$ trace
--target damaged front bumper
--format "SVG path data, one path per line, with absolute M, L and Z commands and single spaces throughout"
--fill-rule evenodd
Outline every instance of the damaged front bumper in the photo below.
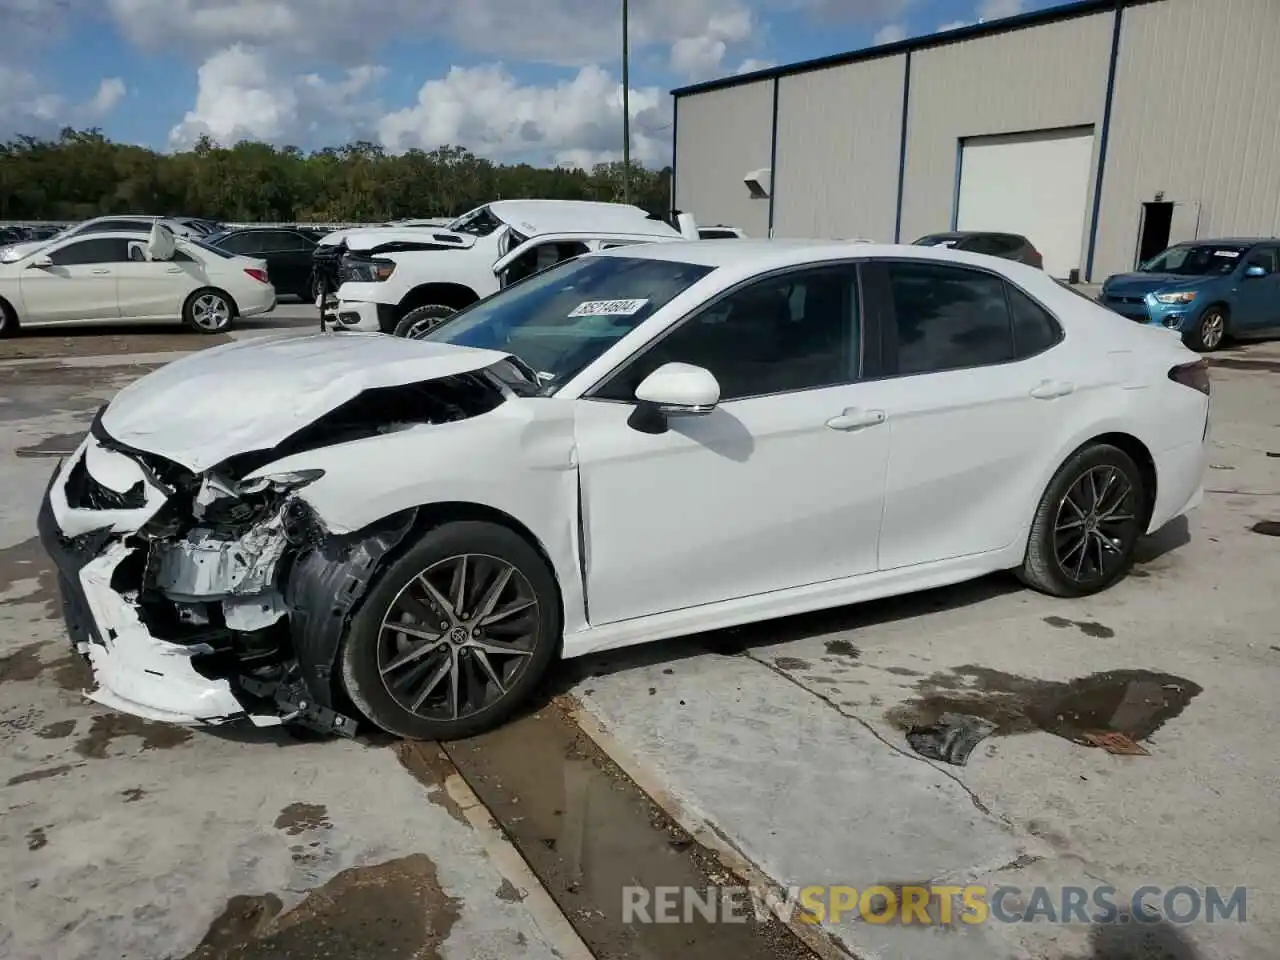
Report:
M 286 592 L 305 593 L 328 566 L 308 560 L 324 538 L 307 507 L 279 486 L 259 481 L 248 498 L 207 475 L 199 479 L 166 462 L 158 464 L 170 475 L 163 477 L 142 458 L 112 445 L 97 423 L 73 456 L 57 465 L 38 514 L 39 536 L 58 569 L 64 616 L 73 647 L 90 662 L 96 687 L 85 695 L 105 706 L 148 719 L 183 724 L 220 724 L 245 718 L 262 727 L 290 721 L 329 733 L 354 735 L 355 721 L 334 711 L 330 670 L 345 619 L 300 616 L 312 636 L 307 646 L 315 661 L 301 662 L 295 652 Z

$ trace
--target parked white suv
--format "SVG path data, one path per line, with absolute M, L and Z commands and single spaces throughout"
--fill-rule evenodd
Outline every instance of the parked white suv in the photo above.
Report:
M 458 310 L 548 266 L 585 253 L 628 244 L 686 239 L 676 228 L 632 205 L 579 201 L 543 200 L 509 200 L 492 202 L 468 212 L 441 229 L 381 227 L 347 232 L 340 270 L 341 286 L 324 310 L 337 329 L 386 332 L 414 338 Z

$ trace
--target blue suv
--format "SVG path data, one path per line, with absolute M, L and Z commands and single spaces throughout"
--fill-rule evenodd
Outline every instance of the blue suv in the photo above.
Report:
M 1280 239 L 1229 239 L 1176 244 L 1143 264 L 1135 272 L 1110 276 L 1101 287 L 1100 303 L 1136 322 L 1161 326 L 1180 332 L 1187 346 L 1201 352 L 1215 350 L 1226 338 L 1249 339 L 1280 333 Z

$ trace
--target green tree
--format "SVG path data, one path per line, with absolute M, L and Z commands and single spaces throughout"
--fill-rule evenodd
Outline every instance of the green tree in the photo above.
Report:
M 452 216 L 495 198 L 586 199 L 619 202 L 624 197 L 622 164 L 601 164 L 590 170 L 563 167 L 541 168 L 526 164 L 496 164 L 457 144 L 391 156 L 379 144 L 360 141 L 307 153 L 295 147 L 244 141 L 227 148 L 204 136 L 188 151 L 166 154 L 109 140 L 100 130 L 66 128 L 54 140 L 20 136 L 0 144 L 0 220 L 73 220 L 111 213 L 197 216 L 232 221 L 378 221 L 411 217 Z M 659 216 L 669 210 L 670 169 L 652 170 L 632 165 L 630 184 L 631 201 Z

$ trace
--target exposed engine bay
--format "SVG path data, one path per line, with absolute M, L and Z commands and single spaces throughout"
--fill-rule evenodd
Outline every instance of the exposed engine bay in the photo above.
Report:
M 77 451 L 56 469 L 38 519 L 42 540 L 59 569 L 65 614 L 75 648 L 90 660 L 98 687 L 87 695 L 105 705 L 148 718 L 181 723 L 219 723 L 248 716 L 257 725 L 295 723 L 328 733 L 353 736 L 357 719 L 342 712 L 332 672 L 347 622 L 384 558 L 415 527 L 415 511 L 402 512 L 354 533 L 332 533 L 300 493 L 324 476 L 323 469 L 270 471 L 270 464 L 296 454 L 384 434 L 470 419 L 494 410 L 518 392 L 535 390 L 536 378 L 509 359 L 482 369 L 415 383 L 367 388 L 270 448 L 239 453 L 200 472 L 116 440 L 103 425 L 105 406 Z

